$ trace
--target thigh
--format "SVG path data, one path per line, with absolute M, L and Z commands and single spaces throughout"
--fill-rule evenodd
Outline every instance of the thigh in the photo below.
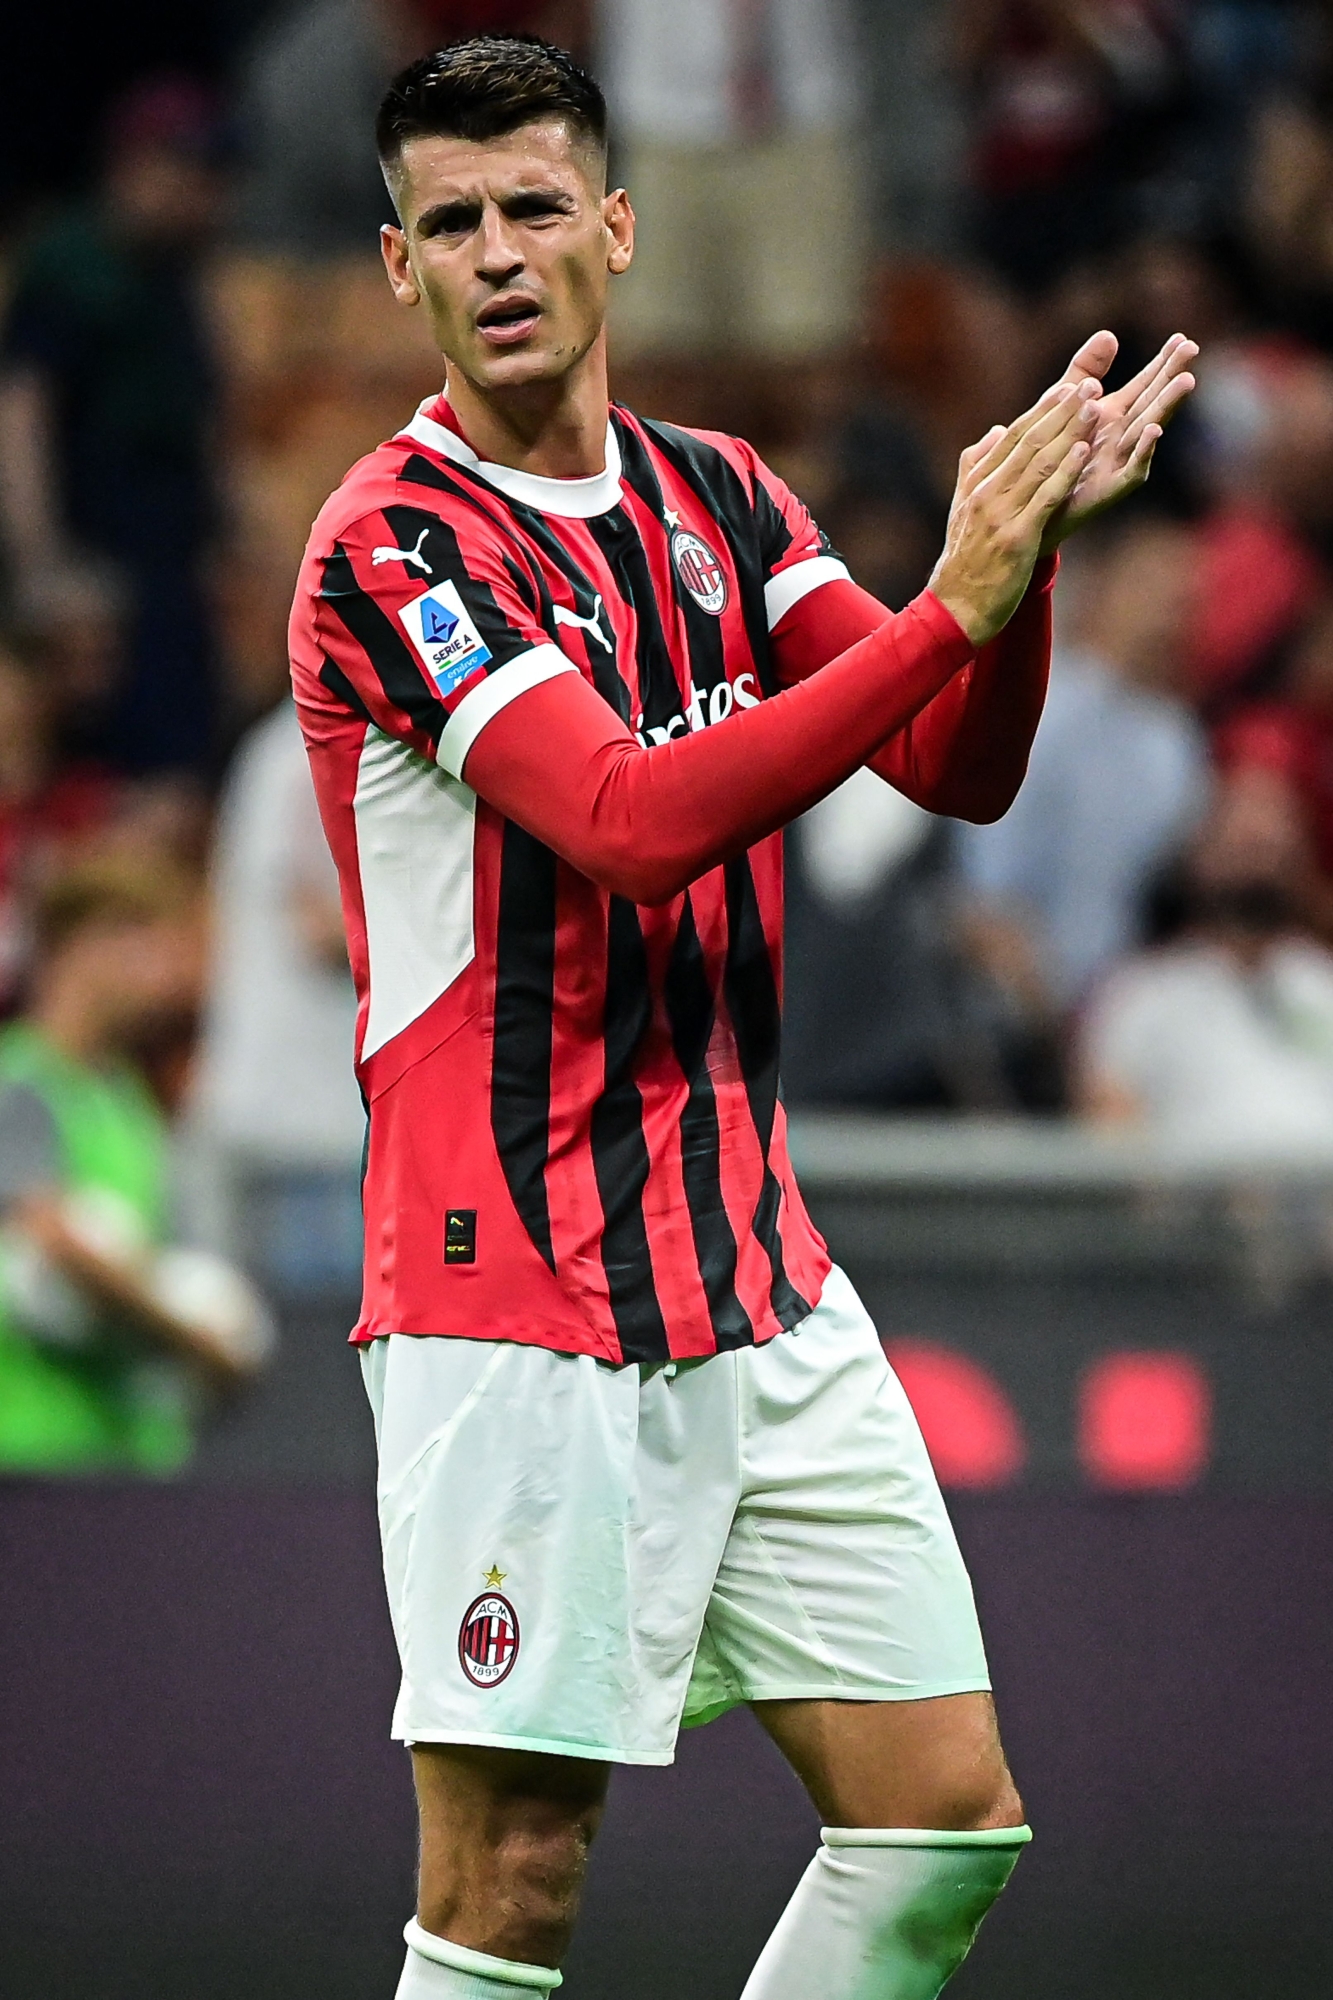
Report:
M 692 1370 L 613 1369 L 590 1358 L 507 1344 L 392 1336 L 375 1344 L 365 1364 L 379 1439 L 379 1508 L 388 1598 L 403 1671 L 392 1733 L 410 1744 L 468 1744 L 550 1757 L 669 1764 L 697 1639 L 738 1491 L 734 1381 L 726 1356 Z
M 845 1827 L 892 1827 L 963 1831 L 1022 1824 L 1023 1810 L 1005 1762 L 991 1696 L 985 1692 L 922 1700 L 893 1702 L 817 1701 L 755 1704 L 755 1714 L 800 1778 L 826 1825 Z
M 742 1487 L 736 1518 L 714 1586 L 687 1719 L 701 1719 L 737 1701 L 901 1702 L 986 1693 L 989 1680 L 970 1584 L 917 1423 L 870 1320 L 845 1275 L 834 1269 L 818 1309 L 794 1331 L 739 1357 Z

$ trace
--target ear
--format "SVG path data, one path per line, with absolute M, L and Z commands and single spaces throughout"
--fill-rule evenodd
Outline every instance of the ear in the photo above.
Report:
M 607 195 L 602 204 L 603 223 L 608 235 L 607 266 L 610 274 L 619 275 L 628 269 L 633 257 L 635 230 L 635 216 L 626 191 L 620 188 Z
M 420 304 L 420 291 L 411 269 L 407 241 L 404 231 L 396 225 L 383 225 L 380 232 L 381 250 L 390 285 L 398 302 L 408 306 Z

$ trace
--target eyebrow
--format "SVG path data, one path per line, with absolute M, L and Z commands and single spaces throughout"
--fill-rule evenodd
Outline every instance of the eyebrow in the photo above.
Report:
M 566 189 L 539 186 L 518 188 L 500 198 L 497 204 L 508 217 L 518 220 L 554 208 L 571 214 L 577 208 L 577 198 Z M 417 234 L 433 234 L 442 227 L 475 228 L 484 205 L 483 198 L 473 195 L 461 195 L 434 203 L 417 218 Z

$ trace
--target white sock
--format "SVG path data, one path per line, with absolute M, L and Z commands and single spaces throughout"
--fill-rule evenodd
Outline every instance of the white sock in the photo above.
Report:
M 406 1925 L 404 1934 L 409 1950 L 395 2000 L 539 2000 L 561 1985 L 563 1976 L 556 1970 L 500 1959 L 452 1943 L 425 1931 L 414 1918 Z
M 744 1989 L 742 2000 L 933 2000 L 967 1954 L 982 1918 L 1003 1888 L 1031 1831 L 1025 1827 L 973 1833 L 823 1828 L 821 1848 L 801 1880 Z

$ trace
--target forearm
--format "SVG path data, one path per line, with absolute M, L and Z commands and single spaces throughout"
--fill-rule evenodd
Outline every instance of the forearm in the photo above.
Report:
M 477 793 L 599 884 L 640 904 L 667 902 L 698 876 L 774 832 L 830 792 L 928 704 L 971 658 L 970 643 L 938 601 L 927 593 L 846 650 L 818 675 L 712 727 L 645 750 L 583 681 L 565 674 L 528 691 L 488 723 L 468 755 L 464 776 Z
M 1044 561 L 1012 621 L 909 724 L 878 747 L 867 761 L 870 768 L 927 810 L 982 821 L 1000 817 L 1012 802 L 1025 773 L 1028 754 L 1045 699 L 1050 649 L 1050 596 L 1057 564 Z M 823 671 L 827 660 L 893 616 L 869 594 L 850 583 L 832 583 L 801 601 L 774 632 L 776 654 L 783 682 L 792 683 Z
M 57 1199 L 33 1195 L 19 1206 L 19 1220 L 26 1233 L 36 1242 L 51 1264 L 99 1310 L 118 1318 L 151 1345 L 203 1370 L 220 1388 L 233 1386 L 248 1378 L 250 1371 L 204 1330 L 178 1317 L 160 1304 L 134 1270 L 93 1250 L 68 1226 Z
M 979 651 L 970 669 L 949 685 L 923 713 L 871 758 L 870 768 L 930 812 L 987 824 L 1002 817 L 1012 804 L 1026 775 L 1029 756 L 1046 698 L 1051 654 L 1051 600 L 1057 561 L 1047 559 L 1011 621 L 997 637 Z

